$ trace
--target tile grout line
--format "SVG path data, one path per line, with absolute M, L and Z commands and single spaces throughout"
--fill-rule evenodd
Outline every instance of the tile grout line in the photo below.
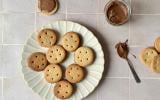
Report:
M 129 77 L 104 77 L 104 79 L 129 79 Z
M 0 0 L 0 13 L 2 10 L 3 5 L 2 7 L 3 4 L 3 0 Z
M 11 45 L 15 46 L 17 46 L 15 45 L 20 46 L 25 44 L 10 44 L 2 43 L 4 44 L 0 44 L 1 45 L 6 46 L 10 46 Z
M 131 15 L 135 16 L 133 15 L 138 15 L 140 16 L 143 15 L 141 16 L 146 15 L 155 16 L 159 16 L 160 14 L 160 13 L 150 14 L 152 13 L 135 13 L 131 14 Z
M 155 14 L 151 14 L 147 13 L 146 14 L 144 13 L 138 14 L 140 13 L 134 13 L 132 14 L 131 12 L 131 15 L 134 15 L 132 16 L 137 15 L 141 16 L 142 14 L 142 16 L 145 15 L 150 15 L 153 16 L 151 15 L 156 16 L 160 15 L 160 13 Z M 105 13 L 81 13 L 71 12 L 67 14 L 84 14 L 97 15 L 95 14 L 103 15 Z
M 99 19 L 99 14 L 96 14 L 96 27 L 98 30 L 98 26 L 99 22 L 98 23 Z M 98 9 L 97 12 L 99 12 L 100 6 L 100 0 L 97 1 L 98 5 Z M 96 97 L 97 100 L 99 99 L 99 92 L 101 91 L 97 90 L 97 97 L 96 95 L 97 99 Z
M 141 45 L 130 45 L 131 48 L 141 47 L 145 47 L 147 46 Z
M 128 91 L 129 93 L 128 96 L 129 94 L 128 99 L 131 100 L 131 74 L 130 69 L 127 70 L 129 70 L 129 74 L 128 87 Z M 131 21 L 132 11 L 131 12 L 129 23 L 129 42 L 130 40 L 129 44 L 131 44 Z M 131 2 L 133 1 L 129 0 L 130 11 L 131 10 L 132 10 L 132 9 Z
M 4 34 L 4 13 L 2 16 L 2 20 L 1 18 L 2 22 L 2 34 L 1 32 L 2 39 L 1 37 L 2 41 L 1 39 L 2 45 L 3 46 L 3 42 L 4 42 L 3 38 Z M 2 88 L 2 95 L 1 93 L 2 97 L 1 99 L 4 100 L 4 87 L 3 82 L 4 84 L 3 74 L 2 77 L 0 77 L 2 80 L 2 86 L 1 84 Z M 1 0 L 1 6 L 2 8 L 1 9 L 3 13 L 3 0 Z M 2 48 L 3 48 L 4 47 L 2 47 Z
M 65 1 L 66 11 L 65 13 L 66 17 L 65 15 L 67 21 L 68 17 L 68 8 L 67 1 Z
M 5 28 L 4 21 L 4 16 L 3 14 L 1 21 L 2 19 L 2 30 L 1 35 L 2 37 L 1 38 L 2 40 L 1 41 L 3 46 L 4 41 L 3 39 L 4 33 L 4 26 Z
M 35 0 L 35 6 L 34 10 L 35 8 L 34 15 L 34 31 L 36 31 L 37 23 L 37 8 L 38 0 Z
M 129 78 L 128 83 L 129 81 L 128 87 L 129 97 L 128 95 L 129 98 L 128 99 L 130 100 L 130 84 L 131 78 L 130 80 L 131 74 L 130 73 L 130 69 L 128 67 L 129 73 Z M 131 23 L 129 19 L 129 44 L 131 44 L 131 24 L 130 26 Z M 130 1 L 130 9 L 131 7 L 131 0 Z M 130 17 L 131 17 L 131 16 L 130 15 Z
M 2 100 L 4 100 L 4 83 L 3 85 L 4 81 L 4 78 L 2 76 Z
M 34 14 L 35 12 L 31 12 L 29 13 L 29 12 L 14 12 L 14 11 L 7 11 L 7 12 L 4 12 L 4 11 L 0 12 L 0 14 L 8 14 L 8 13 L 11 13 L 11 14 L 14 13 L 14 14 Z M 144 13 L 139 14 L 139 13 L 133 13 L 133 14 L 130 14 L 134 16 L 135 15 L 143 16 L 143 15 L 158 16 L 160 15 L 160 13 L 157 13 L 157 14 L 149 14 L 149 13 L 146 13 L 146 14 Z M 95 15 L 98 14 L 98 15 L 103 15 L 104 13 L 76 13 L 76 12 L 71 12 L 67 14 L 81 14 L 82 16 L 83 14 Z M 62 13 L 62 12 L 57 12 L 58 14 L 65 14 L 66 12 L 65 13 Z M 40 13 L 39 11 L 37 13 Z M 37 8 L 35 9 L 36 10 Z M 37 7 L 37 6 L 36 6 Z
M 3 11 L 1 12 L 0 13 L 1 14 L 34 14 L 34 12 L 21 12 L 9 11 Z
M 131 80 L 129 76 L 129 86 L 128 84 L 129 88 L 128 91 L 129 89 L 129 100 L 131 100 Z M 130 77 L 130 74 L 129 75 Z
M 4 14 L 2 13 L 2 20 L 1 18 L 2 22 L 2 34 L 1 32 L 2 39 L 1 37 L 2 40 L 1 41 L 3 46 L 4 40 L 3 38 L 4 34 L 4 26 L 5 28 L 4 21 Z M 3 13 L 4 8 L 3 7 L 3 0 L 1 0 L 1 9 Z
M 130 77 L 105 77 L 102 79 L 128 79 L 133 80 L 135 79 L 131 77 L 131 75 L 130 73 L 129 75 Z M 158 77 L 139 77 L 143 80 L 155 80 L 153 79 L 157 80 L 160 80 L 160 78 Z M 131 73 L 130 70 L 129 72 Z

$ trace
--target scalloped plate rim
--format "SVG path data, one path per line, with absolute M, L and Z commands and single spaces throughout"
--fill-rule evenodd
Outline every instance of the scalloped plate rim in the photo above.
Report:
M 21 73 L 21 74 L 25 82 L 28 86 L 30 88 L 32 88 L 30 89 L 43 99 L 46 100 L 48 99 L 41 97 L 41 95 L 35 91 L 32 87 L 29 86 L 29 84 L 25 78 L 25 76 L 23 72 L 23 59 L 22 54 L 23 56 L 24 50 L 26 48 L 24 48 L 27 44 L 29 38 L 39 30 L 45 26 L 53 24 L 51 23 L 47 23 L 49 24 L 45 24 L 37 28 L 35 28 L 37 29 L 33 31 L 35 32 L 32 32 L 29 34 L 27 39 L 26 39 L 21 52 L 21 61 L 20 59 L 21 65 L 21 71 L 20 69 Z M 93 33 L 93 32 L 88 29 L 88 28 L 83 25 L 73 21 L 65 20 L 55 20 L 57 21 L 53 21 L 53 23 L 60 22 L 70 22 L 76 24 L 77 24 L 84 27 L 85 28 L 91 33 L 92 33 L 92 34 L 98 42 L 100 45 L 100 49 L 102 52 L 103 62 L 101 64 L 103 65 L 101 74 L 97 84 L 96 85 L 86 97 L 82 97 L 82 99 L 83 99 L 90 95 L 95 89 L 99 84 L 101 80 L 103 75 L 104 69 L 105 59 L 104 61 L 105 57 L 104 59 L 104 53 L 102 47 L 102 46 L 97 38 Z

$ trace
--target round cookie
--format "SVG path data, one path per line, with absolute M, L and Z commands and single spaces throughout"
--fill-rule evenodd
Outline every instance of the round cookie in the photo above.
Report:
M 38 0 L 38 7 L 39 9 L 42 13 L 43 14 L 48 16 L 54 14 L 58 9 L 59 5 L 58 0 Z
M 78 48 L 80 43 L 80 39 L 77 33 L 73 32 L 69 32 L 65 34 L 62 39 L 62 45 L 66 51 L 70 51 L 70 52 L 74 51 Z
M 28 65 L 32 70 L 37 71 L 42 71 L 46 68 L 47 64 L 46 54 L 45 56 L 45 54 L 40 52 L 36 52 L 36 53 L 31 54 L 28 59 Z
M 155 47 L 158 52 L 160 53 L 160 37 L 159 37 L 155 40 L 154 45 Z
M 75 64 L 71 64 L 70 66 L 69 64 L 69 68 L 68 66 L 65 73 L 65 77 L 69 82 L 73 83 L 77 83 L 81 81 L 84 77 L 84 72 L 82 68 L 83 67 L 78 66 L 80 65 Z
M 155 56 L 151 64 L 151 67 L 154 72 L 159 73 L 160 73 L 160 55 L 156 55 L 158 56 Z
M 53 46 L 56 42 L 57 39 L 55 31 L 51 29 L 49 29 L 45 28 L 47 29 L 43 29 L 39 32 L 38 36 L 38 40 L 39 44 L 43 47 L 49 47 Z
M 61 62 L 65 59 L 66 53 L 63 47 L 59 45 L 56 45 L 50 48 L 49 49 L 46 55 L 47 56 L 47 60 L 51 63 L 52 63 L 56 64 Z
M 55 96 L 61 99 L 65 99 L 69 98 L 72 94 L 73 92 L 73 88 L 71 84 L 69 82 L 65 81 L 59 81 L 61 82 L 57 82 L 54 88 L 54 92 Z
M 94 54 L 91 48 L 87 47 L 81 47 L 76 50 L 74 58 L 76 63 L 77 64 L 83 67 L 87 67 L 86 66 L 91 64 L 93 62 L 94 58 Z
M 146 48 L 143 50 L 142 51 L 140 55 L 140 58 L 141 62 L 148 66 L 151 66 L 151 64 L 155 56 L 159 55 L 158 54 L 155 49 L 151 48 Z
M 62 77 L 62 70 L 60 66 L 59 65 L 52 64 L 48 65 L 45 69 L 44 74 L 46 81 L 48 81 L 50 83 L 54 83 L 59 81 Z

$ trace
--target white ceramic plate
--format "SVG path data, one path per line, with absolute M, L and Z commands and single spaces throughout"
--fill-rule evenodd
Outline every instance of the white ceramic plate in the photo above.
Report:
M 56 21 L 51 24 L 49 24 L 40 28 L 37 32 L 32 33 L 31 35 L 26 42 L 23 49 L 22 56 L 21 65 L 22 63 L 22 71 L 24 78 L 24 79 L 32 90 L 39 94 L 43 99 L 48 100 L 54 100 L 58 99 L 54 96 L 53 92 L 53 88 L 55 84 L 50 84 L 45 81 L 43 77 L 43 72 L 36 72 L 31 70 L 27 65 L 27 59 L 31 53 L 36 52 L 45 52 L 49 49 L 41 47 L 39 44 L 38 44 L 36 39 L 38 31 L 39 31 L 44 28 L 52 28 L 58 32 L 59 34 L 59 38 L 63 36 L 66 32 L 73 31 L 79 33 L 80 37 L 81 35 L 83 39 L 83 45 L 91 47 L 95 52 L 95 56 L 96 55 L 94 63 L 86 68 L 88 73 L 84 80 L 77 84 L 76 83 L 77 88 L 75 93 L 68 99 L 71 100 L 80 100 L 84 98 L 90 94 L 95 88 L 98 84 L 102 76 L 102 75 L 104 68 L 104 56 L 101 45 L 100 44 L 97 39 L 93 34 L 93 33 L 83 26 L 77 23 L 76 23 L 69 21 Z M 73 53 L 69 53 L 69 55 L 67 59 L 61 64 L 66 67 L 70 64 L 74 63 Z M 59 44 L 60 44 L 59 40 L 58 43 Z

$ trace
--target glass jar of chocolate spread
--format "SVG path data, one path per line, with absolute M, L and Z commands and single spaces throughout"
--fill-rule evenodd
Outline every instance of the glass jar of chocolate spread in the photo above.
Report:
M 106 5 L 104 11 L 106 18 L 106 19 L 110 24 L 115 25 L 121 25 L 127 22 L 129 19 L 131 12 L 130 8 L 127 3 L 123 0 L 110 0 Z

